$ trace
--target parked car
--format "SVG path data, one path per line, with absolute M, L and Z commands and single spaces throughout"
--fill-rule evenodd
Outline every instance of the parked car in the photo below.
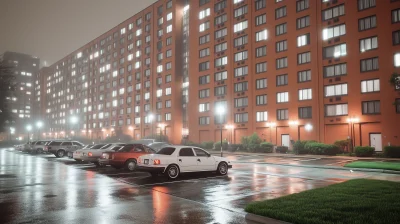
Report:
M 154 143 L 150 143 L 148 146 L 153 149 L 157 152 L 158 151 L 162 148 L 169 146 L 172 146 L 168 143 L 164 142 L 152 142 Z
M 123 167 L 127 170 L 129 171 L 133 171 L 136 169 L 137 161 L 138 157 L 142 155 L 149 154 L 157 152 L 151 148 L 146 146 L 142 144 L 128 144 L 124 146 L 119 150 L 115 152 L 104 152 L 101 157 L 98 161 L 100 165 L 110 165 L 115 168 L 118 169 Z
M 203 149 L 197 147 L 185 146 L 169 146 L 162 149 L 155 154 L 145 155 L 139 157 L 137 169 L 143 171 L 149 172 L 152 176 L 156 176 L 159 174 L 166 174 L 171 179 L 175 179 L 182 173 L 190 172 L 215 171 L 221 175 L 226 175 L 229 168 L 232 168 L 230 161 L 225 158 L 211 155 Z
M 82 161 L 87 161 L 93 163 L 98 166 L 100 165 L 98 161 L 98 160 L 102 155 L 105 152 L 113 152 L 117 151 L 127 144 L 123 143 L 113 143 L 111 144 L 107 144 L 104 146 L 98 149 L 90 148 L 91 149 L 82 150 L 81 153 L 82 153 L 81 158 Z
M 111 145 L 112 144 L 108 144 L 104 143 L 105 144 L 96 144 L 90 147 L 87 147 L 86 149 L 82 149 L 84 148 L 74 151 L 73 155 L 73 159 L 77 161 L 82 161 L 83 153 L 85 151 L 87 151 L 87 149 L 94 149 L 93 150 L 99 149 L 107 145 Z
M 84 147 L 84 144 L 81 143 L 76 141 L 52 141 L 46 145 L 44 149 L 45 152 L 53 153 L 57 158 L 65 157 L 64 156 L 68 154 L 67 153 L 71 151 L 75 151 Z
M 44 140 L 41 140 L 37 141 L 31 144 L 30 151 L 32 153 L 41 153 L 43 152 L 45 147 L 47 143 L 51 142 L 50 141 Z
M 134 140 L 133 142 L 130 143 L 135 144 L 140 144 L 147 145 L 147 146 L 152 143 L 156 142 L 156 140 L 154 139 L 142 139 L 138 140 Z
M 74 152 L 79 151 L 77 150 L 73 151 L 69 151 L 67 155 L 68 157 L 72 159 L 73 157 Z M 90 149 L 89 148 L 95 145 L 90 144 L 88 145 L 86 145 L 81 149 L 80 150 Z

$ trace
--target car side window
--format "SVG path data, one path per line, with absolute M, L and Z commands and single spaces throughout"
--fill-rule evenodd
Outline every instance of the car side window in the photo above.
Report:
M 72 144 L 72 142 L 64 142 L 60 145 L 67 146 L 71 146 Z
M 179 153 L 179 156 L 187 156 L 185 157 L 191 156 L 195 156 L 193 152 L 192 148 L 182 148 Z
M 203 150 L 198 148 L 194 148 L 194 152 L 195 151 L 197 157 L 208 157 L 208 153 Z
M 144 147 L 145 151 L 145 152 L 150 153 L 154 153 L 156 152 L 152 149 L 148 147 Z
M 142 146 L 138 145 L 139 146 L 134 146 L 133 150 L 131 151 L 136 152 L 143 152 L 144 150 Z
M 83 146 L 81 144 L 77 142 L 73 142 L 73 145 L 76 146 Z
M 121 146 L 117 146 L 115 147 L 114 147 L 110 150 L 117 151 L 121 148 Z

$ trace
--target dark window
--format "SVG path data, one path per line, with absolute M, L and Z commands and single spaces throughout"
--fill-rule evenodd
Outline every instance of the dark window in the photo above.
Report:
M 379 70 L 379 62 L 378 57 L 376 57 L 374 58 L 362 59 L 360 62 L 360 70 L 361 72 L 365 72 Z
M 359 30 L 360 31 L 368 30 L 376 27 L 377 25 L 377 19 L 375 15 L 367 17 L 363 18 L 362 18 L 358 20 Z
M 296 8 L 297 12 L 305 10 L 309 8 L 309 0 L 298 0 L 296 3 Z
M 395 101 L 396 109 L 396 113 L 400 113 L 400 98 L 397 98 Z
M 194 150 L 196 154 L 196 156 L 201 157 L 207 157 L 210 155 L 208 153 L 203 150 L 198 148 L 194 148 Z
M 255 5 L 256 11 L 266 7 L 266 0 L 256 0 L 255 3 Z
M 392 10 L 392 23 L 396 23 L 400 22 L 400 9 L 394 9 L 396 10 Z
M 300 119 L 307 119 L 312 118 L 312 107 L 299 107 L 298 115 Z
M 380 101 L 366 101 L 362 102 L 362 113 L 365 114 L 380 114 Z
M 398 31 L 394 31 L 392 34 L 393 45 L 399 45 L 400 43 L 400 30 L 396 30 Z
M 283 41 L 276 42 L 276 52 L 280 52 L 288 50 L 287 49 L 287 40 L 281 40 Z
M 282 75 L 278 75 L 276 78 L 276 85 L 279 86 L 287 85 L 288 83 L 288 75 L 286 74 Z
M 210 2 L 210 0 L 199 0 L 199 6 L 201 6 L 205 4 Z
M 304 82 L 311 81 L 311 70 L 307 70 L 305 71 L 299 71 L 298 74 L 298 82 Z
M 51 146 L 57 146 L 61 145 L 62 142 L 52 142 L 48 145 Z
M 191 148 L 182 148 L 179 152 L 179 156 L 194 156 L 193 149 Z
M 287 11 L 286 6 L 282 6 L 284 7 L 281 7 L 275 10 L 275 19 L 278 19 L 286 16 L 287 15 Z
M 167 155 L 172 155 L 174 153 L 175 149 L 176 148 L 169 147 L 165 147 L 167 148 L 163 148 L 159 150 L 156 154 Z
M 288 117 L 288 109 L 278 109 L 277 112 L 277 120 L 286 120 L 290 119 Z
M 363 10 L 377 6 L 376 5 L 376 0 L 358 0 L 358 10 L 361 10 L 359 11 Z

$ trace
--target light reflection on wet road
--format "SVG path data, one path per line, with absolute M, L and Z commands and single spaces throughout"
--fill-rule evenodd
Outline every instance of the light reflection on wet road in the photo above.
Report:
M 234 163 L 234 169 L 230 170 L 228 176 L 218 176 L 212 173 L 200 173 L 184 175 L 174 182 L 162 177 L 152 178 L 146 173 L 131 173 L 121 170 L 116 170 L 110 167 L 98 168 L 86 163 L 79 163 L 69 159 L 57 159 L 52 155 L 31 155 L 4 149 L 0 149 L 0 209 L 5 215 L 0 216 L 0 223 L 133 223 L 246 223 L 244 208 L 246 204 L 252 201 L 270 199 L 332 184 L 355 178 L 373 178 L 400 181 L 399 175 L 375 173 L 349 172 L 350 171 L 281 166 L 252 163 L 253 157 L 231 157 L 243 163 Z M 269 160 L 258 156 L 258 160 Z

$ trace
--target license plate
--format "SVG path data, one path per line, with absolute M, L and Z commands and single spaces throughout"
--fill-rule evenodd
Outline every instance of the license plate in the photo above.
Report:
M 149 164 L 149 160 L 147 159 L 145 159 L 144 162 L 144 164 Z

